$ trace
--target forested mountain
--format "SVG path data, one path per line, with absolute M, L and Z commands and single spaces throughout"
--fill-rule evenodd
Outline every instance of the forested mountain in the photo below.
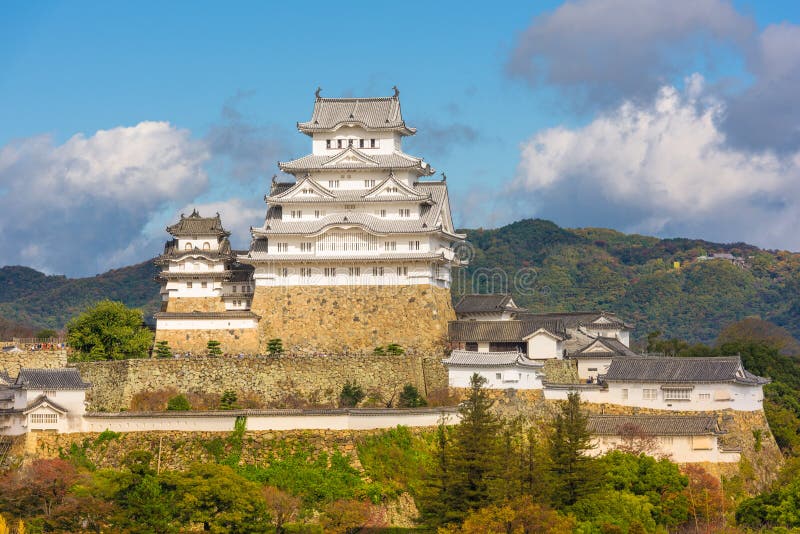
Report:
M 666 337 L 678 337 L 692 342 L 711 342 L 726 324 L 754 314 L 788 329 L 796 337 L 800 337 L 800 254 L 776 251 L 765 251 L 743 243 L 721 244 L 689 239 L 662 239 L 595 228 L 563 229 L 548 221 L 527 219 L 493 230 L 466 230 L 471 248 L 464 253 L 470 260 L 470 266 L 455 275 L 454 298 L 465 292 L 512 291 L 518 304 L 534 311 L 570 311 L 599 308 L 619 313 L 635 324 L 635 336 L 639 338 L 656 329 Z M 120 300 L 130 306 L 143 307 L 148 318 L 158 307 L 158 284 L 152 279 L 157 271 L 151 260 L 89 278 L 69 279 L 59 276 L 48 276 L 26 267 L 5 267 L 0 270 L 0 317 L 30 326 L 60 328 L 70 318 L 102 298 Z M 696 261 L 698 256 L 726 252 L 746 259 L 744 268 L 725 260 Z
M 788 329 L 796 338 L 800 333 L 800 254 L 765 251 L 743 243 L 721 244 L 689 239 L 661 239 L 637 235 L 627 235 L 613 230 L 588 228 L 574 230 L 562 229 L 550 222 L 541 220 L 523 220 L 495 230 L 467 230 L 468 240 L 474 248 L 469 266 L 459 278 L 454 288 L 454 294 L 472 291 L 502 291 L 504 285 L 515 295 L 517 304 L 535 311 L 573 311 L 598 308 L 619 313 L 635 325 L 635 337 L 642 338 L 648 331 L 661 330 L 665 336 L 695 341 L 711 342 L 724 325 L 747 316 L 758 315 Z M 729 253 L 746 259 L 745 269 L 725 260 L 697 261 L 697 257 L 716 253 Z
M 62 328 L 67 321 L 100 300 L 107 299 L 122 301 L 129 306 L 143 308 L 147 317 L 151 317 L 159 305 L 159 284 L 153 280 L 158 271 L 151 259 L 138 264 L 110 271 L 93 277 L 70 279 L 63 276 L 48 276 L 26 267 L 13 266 L 0 268 L 0 317 L 35 328 Z

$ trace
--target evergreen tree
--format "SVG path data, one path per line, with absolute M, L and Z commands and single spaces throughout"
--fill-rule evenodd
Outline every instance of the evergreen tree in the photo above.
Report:
M 161 340 L 156 343 L 155 351 L 157 358 L 168 358 L 172 357 L 172 353 L 167 341 Z
M 275 338 L 268 341 L 267 350 L 269 355 L 272 356 L 283 353 L 283 349 L 282 340 L 279 338 Z
M 401 355 L 405 353 L 405 349 L 398 344 L 394 343 L 390 343 L 390 344 L 386 346 L 386 354 L 394 356 Z
M 207 354 L 210 356 L 218 356 L 222 354 L 221 345 L 219 341 L 213 340 L 209 340 L 207 343 Z
M 398 400 L 398 407 L 403 408 L 414 408 L 428 405 L 426 401 L 420 394 L 417 388 L 411 384 L 406 384 L 400 394 Z
M 167 411 L 188 411 L 192 409 L 189 402 L 185 395 L 179 394 L 169 399 L 167 406 Z
M 220 410 L 232 410 L 238 408 L 237 402 L 238 398 L 237 394 L 231 390 L 226 390 L 223 394 L 220 401 Z
M 581 411 L 581 402 L 579 393 L 570 393 L 566 402 L 562 404 L 560 412 L 555 417 L 549 443 L 549 455 L 551 464 L 552 482 L 552 500 L 555 507 L 560 508 L 572 505 L 581 497 L 591 492 L 598 484 L 596 460 L 584 454 L 592 448 L 591 436 L 587 428 L 587 416 Z
M 470 378 L 470 390 L 466 399 L 458 409 L 462 420 L 453 430 L 452 485 L 454 498 L 453 511 L 460 521 L 468 511 L 484 507 L 490 502 L 490 485 L 498 474 L 499 454 L 498 433 L 500 426 L 497 417 L 490 411 L 494 401 L 489 399 L 484 387 L 487 380 L 476 373 Z
M 451 458 L 451 445 L 448 436 L 448 428 L 441 421 L 437 429 L 435 456 L 433 466 L 425 478 L 425 482 L 420 497 L 420 516 L 423 523 L 431 527 L 443 526 L 451 520 L 451 513 L 455 508 L 451 505 L 453 500 Z

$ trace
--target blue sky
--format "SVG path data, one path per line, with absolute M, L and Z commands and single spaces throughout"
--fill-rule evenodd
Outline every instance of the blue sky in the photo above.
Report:
M 405 148 L 447 173 L 458 224 L 494 227 L 524 217 L 544 217 L 566 226 L 601 226 L 665 236 L 678 235 L 724 241 L 746 240 L 767 247 L 800 250 L 800 241 L 791 230 L 800 220 L 800 123 L 798 119 L 800 67 L 800 2 L 666 2 L 651 0 L 586 0 L 577 2 L 488 2 L 276 3 L 159 2 L 115 3 L 38 2 L 0 7 L 0 199 L 14 207 L 0 214 L 5 231 L 0 239 L 0 264 L 24 264 L 55 273 L 86 275 L 153 257 L 166 237 L 162 227 L 186 208 L 219 209 L 240 247 L 248 242 L 247 228 L 263 219 L 263 195 L 277 162 L 304 154 L 310 143 L 293 126 L 310 115 L 314 89 L 320 85 L 324 96 L 387 96 L 398 85 L 406 121 L 420 130 Z

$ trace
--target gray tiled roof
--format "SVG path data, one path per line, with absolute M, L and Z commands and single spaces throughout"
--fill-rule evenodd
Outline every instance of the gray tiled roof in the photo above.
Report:
M 71 368 L 43 369 L 33 369 L 21 368 L 17 377 L 14 383 L 14 387 L 29 390 L 83 390 L 89 388 L 90 384 L 83 381 L 77 369 Z
M 454 307 L 457 314 L 466 313 L 496 312 L 508 310 L 523 311 L 523 309 L 516 306 L 513 302 L 510 294 L 469 294 L 461 297 Z
M 557 319 L 563 321 L 565 327 L 570 329 L 582 327 L 599 328 L 605 327 L 608 328 L 629 329 L 633 327 L 613 313 L 599 311 L 601 312 L 567 312 L 545 313 L 541 314 L 535 313 L 526 313 L 519 316 L 520 320 L 528 315 L 532 318 L 542 318 Z M 598 321 L 603 317 L 610 322 L 606 322 Z
M 504 367 L 517 365 L 531 367 L 543 367 L 542 363 L 531 360 L 527 358 L 522 354 L 516 351 L 502 352 L 482 352 L 459 350 L 454 350 L 448 358 L 441 360 L 445 365 L 452 366 L 470 366 L 493 367 Z
M 231 234 L 223 228 L 218 212 L 215 217 L 201 217 L 195 209 L 192 214 L 187 217 L 182 214 L 180 220 L 176 223 L 166 228 L 167 232 L 176 237 L 199 235 L 229 236 Z
M 592 341 L 581 349 L 571 355 L 572 357 L 584 359 L 589 358 L 629 357 L 639 357 L 640 355 L 631 350 L 619 340 L 617 338 L 601 337 L 597 337 Z M 599 344 L 604 350 L 599 350 L 586 351 L 591 347 L 595 347 Z
M 540 329 L 544 329 L 552 334 L 562 338 L 566 338 L 566 332 L 562 323 L 550 320 L 540 320 L 536 321 L 530 320 L 523 321 L 519 320 L 485 321 L 458 320 L 449 322 L 448 328 L 450 341 L 459 342 L 521 342 L 524 338 Z
M 682 358 L 678 357 L 657 357 L 613 358 L 605 377 L 605 381 L 680 383 L 705 382 L 709 383 L 718 382 L 733 382 L 751 385 L 761 385 L 769 382 L 768 380 L 754 375 L 744 370 L 739 357 Z
M 420 218 L 416 219 L 384 219 L 368 213 L 350 212 L 339 212 L 318 219 L 306 220 L 277 219 L 268 217 L 275 212 L 270 211 L 263 227 L 251 229 L 255 237 L 272 235 L 313 234 L 323 231 L 326 227 L 346 225 L 359 226 L 379 234 L 432 233 L 444 231 L 441 226 L 436 223 L 446 196 L 446 182 L 417 182 L 414 189 L 430 196 L 432 206 L 426 205 L 421 205 Z M 465 236 L 453 234 L 461 239 Z
M 430 191 L 424 192 L 410 188 L 401 183 L 399 187 L 400 191 L 396 194 L 386 194 L 374 195 L 373 193 L 381 189 L 385 183 L 391 179 L 390 175 L 374 187 L 367 189 L 329 189 L 315 181 L 312 187 L 319 190 L 324 195 L 307 197 L 297 196 L 290 198 L 285 198 L 298 189 L 302 189 L 309 180 L 299 179 L 295 185 L 278 193 L 272 194 L 265 199 L 269 204 L 295 203 L 317 203 L 354 202 L 387 202 L 432 200 Z
M 43 394 L 38 396 L 30 403 L 26 407 L 23 413 L 27 413 L 35 409 L 45 403 L 49 404 L 52 407 L 56 410 L 65 413 L 69 410 L 58 404 Z
M 709 416 L 638 415 L 588 415 L 587 429 L 592 435 L 618 436 L 622 433 L 640 432 L 652 436 L 681 436 L 714 435 L 721 433 L 715 417 Z
M 395 151 L 391 154 L 380 154 L 368 155 L 352 147 L 332 155 L 318 155 L 310 154 L 291 161 L 278 163 L 280 170 L 292 174 L 316 171 L 333 170 L 364 169 L 417 169 L 419 175 L 432 175 L 436 172 L 430 165 L 420 158 L 416 158 L 407 154 Z M 349 161 L 345 160 L 334 162 L 344 153 L 350 151 L 368 161 Z
M 400 130 L 407 134 L 413 134 L 415 130 L 407 127 L 403 120 L 399 98 L 395 95 L 391 97 L 363 98 L 324 98 L 318 97 L 315 102 L 311 120 L 297 124 L 298 129 L 303 132 L 309 133 L 317 131 L 331 130 L 341 125 L 350 124 L 355 124 L 371 130 Z

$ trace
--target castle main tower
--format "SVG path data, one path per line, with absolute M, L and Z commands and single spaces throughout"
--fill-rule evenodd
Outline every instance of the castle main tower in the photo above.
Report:
M 297 178 L 293 184 L 274 180 L 266 199 L 267 211 L 263 226 L 252 228 L 251 250 L 238 256 L 239 262 L 253 266 L 254 292 L 251 311 L 260 316 L 260 344 L 272 338 L 281 338 L 286 349 L 322 351 L 365 350 L 391 343 L 421 350 L 443 348 L 449 320 L 455 319 L 450 297 L 451 269 L 460 264 L 453 248 L 466 238 L 453 228 L 446 181 L 429 179 L 435 172 L 426 161 L 402 152 L 402 140 L 417 130 L 406 126 L 402 116 L 398 90 L 393 96 L 374 98 L 322 98 L 317 91 L 311 120 L 297 124 L 298 130 L 311 138 L 311 153 L 298 159 L 279 163 L 280 170 Z

